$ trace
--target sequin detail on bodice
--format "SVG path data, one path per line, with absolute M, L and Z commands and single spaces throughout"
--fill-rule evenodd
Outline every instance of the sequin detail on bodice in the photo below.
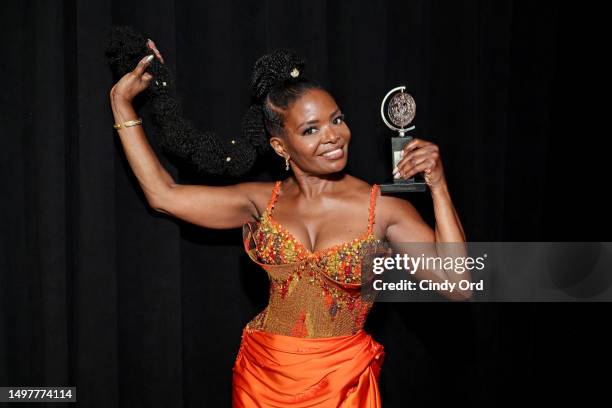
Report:
M 374 301 L 361 296 L 362 278 L 361 274 L 362 260 L 371 248 L 377 248 L 382 242 L 373 233 L 375 206 L 379 188 L 376 184 L 371 187 L 368 225 L 364 232 L 353 240 L 320 250 L 310 251 L 281 224 L 271 216 L 281 187 L 281 181 L 277 181 L 266 209 L 258 221 L 247 222 L 243 227 L 243 238 L 246 251 L 253 261 L 262 266 L 268 275 L 270 283 L 268 306 L 247 324 L 248 329 L 258 330 L 285 335 L 310 338 L 339 336 L 353 334 L 362 328 Z

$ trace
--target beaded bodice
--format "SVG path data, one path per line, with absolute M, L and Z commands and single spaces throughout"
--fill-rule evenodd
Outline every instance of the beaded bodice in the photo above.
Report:
M 263 267 L 267 272 L 270 284 L 269 291 L 269 302 L 266 308 L 248 323 L 247 328 L 298 337 L 329 337 L 353 334 L 363 327 L 373 301 L 361 296 L 362 276 L 362 261 L 370 248 L 374 248 L 382 242 L 373 233 L 375 206 L 378 189 L 378 184 L 371 187 L 368 225 L 364 232 L 353 240 L 320 250 L 310 251 L 285 228 L 272 217 L 274 206 L 281 187 L 281 181 L 276 181 L 268 206 L 258 222 L 247 222 L 243 227 L 243 237 L 245 249 L 252 260 Z

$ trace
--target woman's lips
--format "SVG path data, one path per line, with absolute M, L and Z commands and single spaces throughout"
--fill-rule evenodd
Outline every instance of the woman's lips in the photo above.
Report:
M 330 160 L 335 160 L 340 159 L 344 157 L 344 153 L 343 147 L 339 148 L 321 155 L 323 157 Z

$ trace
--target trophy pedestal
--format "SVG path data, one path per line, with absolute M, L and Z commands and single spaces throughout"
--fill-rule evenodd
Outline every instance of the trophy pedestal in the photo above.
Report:
M 397 193 L 420 192 L 424 192 L 427 188 L 427 184 L 423 181 L 415 181 L 412 179 L 407 180 L 402 180 L 390 183 L 379 184 L 381 193 Z

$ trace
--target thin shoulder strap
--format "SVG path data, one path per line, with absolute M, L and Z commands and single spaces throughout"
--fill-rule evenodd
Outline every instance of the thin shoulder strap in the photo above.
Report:
M 379 186 L 378 184 L 374 184 L 371 188 L 370 200 L 369 209 L 368 232 L 370 234 L 372 233 L 373 227 L 375 220 L 375 210 L 376 202 L 378 194 Z
M 276 181 L 275 185 L 272 191 L 271 197 L 269 200 L 266 210 L 267 211 L 269 215 L 271 215 L 281 186 L 282 181 Z

